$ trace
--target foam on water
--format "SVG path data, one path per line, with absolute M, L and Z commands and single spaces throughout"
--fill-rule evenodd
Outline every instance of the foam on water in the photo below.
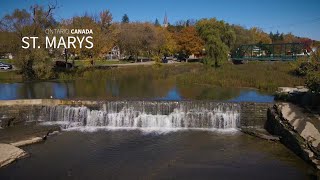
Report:
M 164 132 L 162 133 L 185 130 L 198 130 L 215 131 L 234 132 L 238 125 L 240 120 L 240 105 L 229 103 L 223 103 L 203 102 L 199 103 L 195 102 L 146 102 L 142 101 L 132 102 L 122 102 L 109 102 L 103 105 L 97 110 L 92 110 L 84 106 L 79 107 L 65 106 L 49 106 L 43 108 L 39 120 L 44 122 L 41 124 L 58 124 L 67 130 L 96 131 L 101 129 L 112 130 L 140 130 L 144 132 Z

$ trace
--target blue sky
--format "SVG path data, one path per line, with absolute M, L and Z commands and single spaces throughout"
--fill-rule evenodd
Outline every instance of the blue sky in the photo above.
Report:
M 69 18 L 75 15 L 81 15 L 87 12 L 90 14 L 95 14 L 105 9 L 109 9 L 113 15 L 115 21 L 120 21 L 123 15 L 127 13 L 131 21 L 147 21 L 154 22 L 157 17 L 161 23 L 166 12 L 171 25 L 179 20 L 195 19 L 215 17 L 220 20 L 224 20 L 229 23 L 242 25 L 249 28 L 253 26 L 259 27 L 267 32 L 280 30 L 278 32 L 291 32 L 296 35 L 300 36 L 309 37 L 313 39 L 320 40 L 320 0 L 230 0 L 57 0 L 60 8 L 55 11 L 57 20 L 64 18 Z M 37 3 L 43 5 L 47 4 L 48 0 L 1 0 L 0 5 L 0 17 L 1 17 L 17 8 L 23 8 L 27 9 L 33 4 Z M 52 3 L 56 0 L 50 0 Z

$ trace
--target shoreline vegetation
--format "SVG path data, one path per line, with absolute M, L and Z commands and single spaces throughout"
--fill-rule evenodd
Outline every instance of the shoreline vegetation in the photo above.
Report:
M 306 82 L 306 78 L 294 74 L 295 64 L 286 62 L 251 62 L 239 65 L 235 65 L 231 63 L 226 63 L 222 66 L 218 68 L 212 68 L 199 63 L 189 63 L 159 64 L 156 63 L 150 66 L 145 65 L 133 66 L 128 66 L 114 67 L 98 65 L 94 66 L 79 66 L 76 68 L 68 70 L 56 70 L 53 78 L 48 80 L 56 80 L 60 81 L 71 80 L 77 80 L 81 79 L 86 80 L 92 80 L 105 78 L 106 79 L 118 79 L 124 77 L 138 77 L 145 80 L 152 79 L 158 79 L 165 80 L 174 79 L 178 85 L 179 84 L 194 86 L 200 85 L 224 87 L 249 88 L 255 88 L 263 91 L 272 93 L 276 91 L 278 87 L 285 86 L 304 86 Z M 5 72 L 0 72 L 0 82 L 7 82 L 11 83 L 16 82 L 24 82 L 22 76 L 18 74 L 18 71 L 9 71 Z

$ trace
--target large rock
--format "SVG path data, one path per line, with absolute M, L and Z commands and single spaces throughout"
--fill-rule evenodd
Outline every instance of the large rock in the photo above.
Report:
M 36 143 L 46 139 L 47 136 L 51 133 L 55 131 L 60 131 L 60 127 L 55 125 L 56 126 L 44 126 L 33 124 L 35 125 L 29 124 L 31 125 L 23 125 L 6 128 L 0 130 L 0 143 L 13 144 L 15 144 L 15 146 L 21 146 Z
M 287 94 L 296 93 L 305 93 L 309 91 L 309 89 L 303 86 L 299 86 L 295 87 L 279 87 L 277 93 L 289 93 Z
M 23 150 L 12 145 L 8 144 L 4 144 L 0 143 L 0 167 L 2 167 L 9 164 L 14 161 L 27 155 L 27 153 Z
M 319 126 L 320 120 L 317 116 L 311 113 L 307 112 L 303 109 L 292 104 L 286 103 L 281 103 L 276 105 L 268 110 L 268 120 L 266 125 L 266 129 L 272 134 L 280 137 L 280 141 L 286 146 L 303 159 L 311 164 L 316 168 L 320 169 L 320 148 L 319 144 L 320 140 Z
M 307 141 L 311 143 L 311 145 L 318 149 L 320 152 L 320 120 L 318 116 L 312 114 L 297 106 L 290 103 L 279 103 L 278 107 L 281 112 L 283 118 L 287 120 L 296 132 Z

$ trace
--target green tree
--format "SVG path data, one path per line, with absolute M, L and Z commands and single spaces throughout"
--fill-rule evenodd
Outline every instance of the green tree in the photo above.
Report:
M 127 14 L 124 14 L 122 18 L 122 23 L 129 23 L 130 22 L 129 18 Z
M 232 46 L 232 51 L 234 52 L 242 45 L 249 44 L 253 44 L 255 43 L 254 40 L 252 33 L 251 34 L 250 30 L 244 28 L 244 27 L 237 25 L 233 25 L 232 28 L 235 33 L 236 37 L 236 38 L 233 48 Z
M 159 27 L 160 26 L 161 26 L 158 19 L 156 17 L 155 24 L 154 22 L 155 26 Z
M 216 67 L 220 66 L 222 63 L 228 60 L 228 54 L 235 41 L 235 34 L 231 27 L 226 23 L 223 21 L 218 21 L 214 18 L 210 19 L 203 19 L 197 22 L 196 27 L 199 33 L 200 37 L 204 40 L 205 44 L 205 48 L 206 54 L 205 63 L 211 66 L 213 65 Z

